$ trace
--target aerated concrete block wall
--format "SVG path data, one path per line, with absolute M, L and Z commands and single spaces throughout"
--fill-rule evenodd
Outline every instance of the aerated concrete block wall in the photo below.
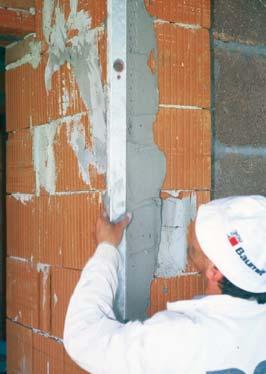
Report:
M 213 182 L 213 197 L 217 198 L 230 195 L 247 194 L 266 194 L 266 185 L 265 181 L 266 169 L 266 99 L 266 2 L 262 0 L 251 1 L 241 0 L 214 0 L 212 9 L 213 13 L 213 22 L 212 26 L 214 67 L 213 72 L 213 117 L 214 133 Z

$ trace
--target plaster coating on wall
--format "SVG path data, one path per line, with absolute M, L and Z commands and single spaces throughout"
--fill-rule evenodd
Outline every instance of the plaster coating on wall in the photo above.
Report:
M 63 91 L 61 99 L 61 106 L 59 107 L 62 107 L 61 112 L 60 114 L 64 116 L 65 116 L 70 105 L 70 93 L 66 84 L 65 80 L 62 80 L 62 91 Z
M 26 205 L 26 203 L 32 201 L 32 200 L 34 196 L 30 194 L 14 193 L 10 195 L 15 198 L 15 199 L 19 201 L 23 204 Z
M 156 265 L 160 240 L 161 224 L 161 201 L 159 197 L 166 170 L 165 158 L 154 143 L 153 138 L 153 123 L 156 117 L 159 103 L 156 65 L 154 69 L 150 69 L 149 64 L 150 55 L 153 54 L 156 64 L 157 52 L 153 24 L 153 20 L 146 11 L 143 0 L 127 2 L 128 12 L 128 21 L 127 86 L 127 124 L 128 128 L 127 135 L 127 210 L 133 211 L 133 220 L 128 228 L 126 237 L 127 243 L 126 270 L 126 314 L 129 319 L 144 319 L 149 301 L 150 291 L 150 284 L 152 280 Z
M 29 43 L 29 53 L 27 53 L 20 59 L 12 63 L 8 64 L 5 68 L 7 71 L 13 69 L 25 64 L 29 64 L 35 69 L 37 68 L 41 60 L 41 42 L 35 41 L 33 41 Z
M 51 80 L 53 75 L 60 67 L 66 63 L 70 64 L 73 70 L 79 89 L 80 94 L 90 114 L 90 120 L 92 127 L 92 148 L 90 151 L 90 163 L 95 166 L 99 173 L 104 173 L 106 170 L 106 109 L 104 88 L 101 79 L 101 70 L 98 52 L 98 38 L 103 29 L 102 27 L 91 29 L 91 18 L 88 13 L 82 10 L 78 11 L 78 0 L 70 0 L 70 6 L 71 10 L 68 18 L 66 20 L 63 10 L 52 0 L 45 0 L 43 7 L 43 30 L 46 41 L 49 46 L 48 52 L 49 56 L 45 72 L 45 80 L 47 92 L 51 89 Z M 67 107 L 67 95 L 70 93 L 64 93 L 63 101 Z M 74 35 L 70 37 L 72 30 Z
M 56 135 L 59 122 L 52 122 L 52 123 L 40 126 L 35 127 L 32 129 L 33 133 L 33 159 L 36 181 L 36 195 L 39 196 L 40 194 L 40 189 L 43 188 L 50 194 L 54 194 L 56 190 L 56 170 L 54 148 L 54 139 Z
M 173 194 L 170 190 L 169 192 L 172 196 L 163 201 L 162 206 L 162 224 L 161 239 L 158 257 L 158 265 L 156 271 L 156 276 L 161 277 L 175 277 L 184 271 L 187 263 L 187 236 L 188 226 L 191 221 L 195 219 L 197 210 L 196 205 L 196 194 L 192 193 L 191 195 L 182 199 L 178 198 L 178 194 Z
M 49 286 L 49 285 L 50 265 L 42 264 L 43 263 L 38 263 L 36 267 L 38 272 L 42 273 L 41 281 L 42 293 L 42 309 L 44 309 L 47 301 L 48 301 L 46 297 L 46 292 Z
M 87 144 L 86 143 L 85 128 L 80 119 L 80 117 L 76 117 L 72 122 L 67 124 L 67 132 L 68 142 L 76 156 L 79 168 L 80 175 L 85 183 L 88 184 L 90 183 L 89 166 L 92 162 L 91 157 L 92 156 Z

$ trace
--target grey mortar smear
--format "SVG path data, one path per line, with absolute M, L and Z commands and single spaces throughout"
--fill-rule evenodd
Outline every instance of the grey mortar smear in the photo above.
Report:
M 161 226 L 161 209 L 160 190 L 165 176 L 166 166 L 164 155 L 153 142 L 153 126 L 159 107 L 157 72 L 153 73 L 147 64 L 151 51 L 157 59 L 157 52 L 155 34 L 152 17 L 147 13 L 143 0 L 127 1 L 127 13 L 128 32 L 127 41 L 128 45 L 127 52 L 127 177 L 127 210 L 133 211 L 133 219 L 126 233 L 126 313 L 127 319 L 145 319 L 150 297 L 150 284 L 153 278 L 156 267 L 160 240 Z
M 41 42 L 35 41 L 33 41 L 29 43 L 29 50 L 27 54 L 26 54 L 20 59 L 15 62 L 9 64 L 5 66 L 6 71 L 14 69 L 22 65 L 27 63 L 31 64 L 35 70 L 38 66 L 40 62 L 41 58 Z
M 104 90 L 101 79 L 101 70 L 98 52 L 98 38 L 102 28 L 91 29 L 91 18 L 87 12 L 77 10 L 78 0 L 70 0 L 70 7 L 71 11 L 66 21 L 63 10 L 56 4 L 54 0 L 44 0 L 43 11 L 43 30 L 46 41 L 49 46 L 49 56 L 45 71 L 45 82 L 47 91 L 51 90 L 51 80 L 54 73 L 63 65 L 67 62 L 71 65 L 78 85 L 80 94 L 90 114 L 90 122 L 92 126 L 92 149 L 87 149 L 88 154 L 86 169 L 91 164 L 96 167 L 99 173 L 106 173 L 106 106 Z M 72 29 L 78 32 L 71 38 L 67 36 Z M 90 182 L 86 175 L 84 182 L 88 184 Z M 82 131 L 79 138 L 82 142 Z M 54 23 L 51 22 L 54 16 Z M 81 173 L 83 177 L 86 174 Z M 77 129 L 75 133 L 77 137 Z M 77 158 L 80 155 L 76 154 Z M 82 162 L 84 165 L 84 158 Z
M 87 147 L 86 148 L 86 144 L 85 127 L 81 121 L 81 117 L 76 117 L 72 122 L 67 124 L 67 135 L 68 141 L 77 157 L 78 161 L 79 171 L 82 178 L 85 183 L 89 185 L 90 181 L 88 167 L 89 164 L 92 163 L 91 157 L 91 153 Z
M 172 196 L 163 201 L 162 206 L 162 225 L 161 240 L 159 248 L 158 261 L 158 266 L 156 270 L 156 277 L 175 277 L 184 271 L 187 263 L 187 232 L 189 223 L 195 219 L 197 210 L 196 203 L 196 195 L 193 191 L 190 196 L 181 199 L 178 198 L 179 192 L 171 191 L 166 191 Z
M 38 126 L 32 128 L 33 136 L 33 159 L 35 171 L 36 187 L 36 195 L 39 196 L 41 187 L 51 194 L 54 194 L 56 190 L 56 170 L 54 148 L 54 140 L 60 122 L 56 121 L 49 124 Z
M 39 196 L 41 187 L 51 194 L 56 194 L 56 178 L 57 180 L 55 153 L 54 148 L 55 139 L 58 133 L 64 124 L 66 125 L 68 142 L 77 157 L 80 174 L 85 183 L 90 184 L 88 165 L 90 162 L 91 153 L 86 146 L 85 128 L 81 120 L 82 114 L 72 115 L 61 119 L 53 121 L 51 123 L 39 126 L 35 126 L 31 129 L 33 136 L 33 160 L 35 172 L 36 186 L 36 195 Z M 21 200 L 26 201 L 24 196 L 19 195 L 14 197 Z

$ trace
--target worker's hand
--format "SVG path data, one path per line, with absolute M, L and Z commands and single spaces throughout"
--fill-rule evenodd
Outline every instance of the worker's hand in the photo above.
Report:
M 114 246 L 114 247 L 118 247 L 122 239 L 123 234 L 124 230 L 127 226 L 131 220 L 131 214 L 129 213 L 126 214 L 125 218 L 118 223 L 115 224 L 110 222 L 109 218 L 105 212 L 104 211 L 98 219 L 96 225 L 96 237 L 97 245 L 102 242 L 106 242 Z

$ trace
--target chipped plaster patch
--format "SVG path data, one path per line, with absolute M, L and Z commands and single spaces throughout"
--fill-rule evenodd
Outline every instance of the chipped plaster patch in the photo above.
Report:
M 53 298 L 54 307 L 58 302 L 58 298 L 56 294 L 57 293 L 54 293 Z
M 85 128 L 83 124 L 79 121 L 75 121 L 71 124 L 72 125 L 68 124 L 67 131 L 68 142 L 75 154 L 78 162 L 79 170 L 81 176 L 85 184 L 89 184 L 90 180 L 88 168 L 89 166 L 91 156 L 89 151 L 86 146 Z
M 196 194 L 192 192 L 191 196 L 180 199 L 178 197 L 178 192 L 172 194 L 172 196 L 162 202 L 162 224 L 161 239 L 158 257 L 158 266 L 155 274 L 159 277 L 173 277 L 180 274 L 185 269 L 187 261 L 187 232 L 189 223 L 196 217 Z
M 54 148 L 54 139 L 57 132 L 58 122 L 52 122 L 52 123 L 40 126 L 35 127 L 32 129 L 33 133 L 33 156 L 34 166 L 36 181 L 36 195 L 39 196 L 40 194 L 40 189 L 43 187 L 49 194 L 54 194 L 56 189 L 56 170 Z
M 42 307 L 44 310 L 46 303 L 46 292 L 45 292 L 47 288 L 47 282 L 49 277 L 50 271 L 50 265 L 38 263 L 37 266 L 37 271 L 43 273 L 42 282 L 43 291 L 42 298 Z
M 99 172 L 104 173 L 105 171 L 104 166 L 97 162 L 95 153 L 94 152 L 95 149 L 91 149 L 91 147 L 87 144 L 86 133 L 86 129 L 84 125 L 81 120 L 81 116 L 76 116 L 76 118 L 71 121 L 67 122 L 67 134 L 68 142 L 72 149 L 77 159 L 79 170 L 80 175 L 82 178 L 83 182 L 89 185 L 90 183 L 89 166 L 91 165 L 97 168 Z
M 18 201 L 19 201 L 24 205 L 29 202 L 32 201 L 32 200 L 34 196 L 30 194 L 14 193 L 10 195 L 17 200 Z
M 30 49 L 29 53 L 25 54 L 22 58 L 13 63 L 6 65 L 6 71 L 17 68 L 18 67 L 25 64 L 29 64 L 35 69 L 37 68 L 40 62 L 41 58 L 41 42 L 35 41 L 33 41 L 29 43 L 29 49 Z
M 62 91 L 63 89 L 63 94 L 61 98 L 61 103 L 62 113 L 61 113 L 64 117 L 67 113 L 68 109 L 70 105 L 70 99 L 69 90 L 67 89 L 65 80 L 63 80 L 62 85 L 63 83 Z

